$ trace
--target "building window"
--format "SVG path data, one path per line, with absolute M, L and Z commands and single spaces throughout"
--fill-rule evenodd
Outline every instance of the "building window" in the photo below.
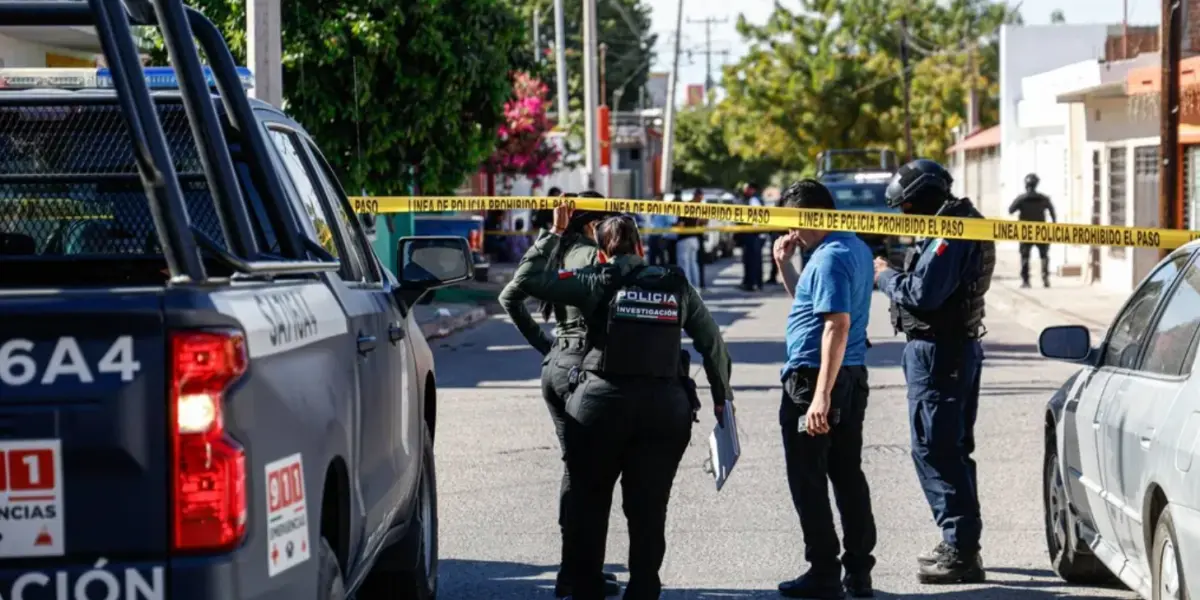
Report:
M 1126 226 L 1125 206 L 1127 202 L 1126 195 L 1126 147 L 1118 147 L 1108 149 L 1109 171 L 1108 181 L 1109 195 L 1109 216 L 1108 221 L 1109 225 Z M 1108 251 L 1111 258 L 1124 258 L 1126 253 L 1124 246 L 1111 246 Z

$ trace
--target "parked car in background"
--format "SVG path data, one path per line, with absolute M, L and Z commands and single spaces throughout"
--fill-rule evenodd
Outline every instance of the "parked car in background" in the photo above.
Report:
M 1111 324 L 1102 343 L 1092 347 L 1089 330 L 1081 326 L 1048 327 L 1038 338 L 1041 355 L 1084 365 L 1050 399 L 1046 409 L 1043 478 L 1046 543 L 1053 570 L 1069 583 L 1095 583 L 1115 576 L 1144 598 L 1189 598 L 1187 576 L 1200 575 L 1200 474 L 1191 470 L 1200 451 L 1200 377 L 1195 377 L 1200 313 L 1200 265 L 1196 264 L 1200 242 L 1191 243 L 1170 253 L 1135 290 Z

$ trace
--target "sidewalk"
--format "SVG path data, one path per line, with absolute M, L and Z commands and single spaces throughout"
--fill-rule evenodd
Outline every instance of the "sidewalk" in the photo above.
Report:
M 430 304 L 419 304 L 414 308 L 415 318 L 425 338 L 429 340 L 444 337 L 470 326 L 487 318 L 488 314 L 486 307 L 474 304 L 442 303 L 435 302 Z
M 1090 285 L 1081 277 L 1058 277 L 1051 275 L 1049 288 L 1042 287 L 1040 279 L 1040 263 L 1035 250 L 1030 265 L 1032 288 L 1020 289 L 1020 261 L 1017 243 L 997 243 L 996 248 L 997 256 L 995 272 L 987 299 L 988 311 L 1005 312 L 1008 318 L 1037 331 L 1049 326 L 1074 324 L 1087 326 L 1091 329 L 1094 341 L 1101 338 L 1128 295 L 1103 289 L 1099 284 Z

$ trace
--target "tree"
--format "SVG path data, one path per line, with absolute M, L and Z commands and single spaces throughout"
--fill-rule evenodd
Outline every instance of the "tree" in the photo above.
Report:
M 349 192 L 364 190 L 369 194 L 401 193 L 406 189 L 409 165 L 416 165 L 423 193 L 450 193 L 493 151 L 505 103 L 511 95 L 510 73 L 524 51 L 525 28 L 514 9 L 504 0 L 293 0 L 282 5 L 284 108 L 313 135 Z M 245 2 L 241 0 L 196 0 L 192 3 L 221 28 L 237 60 L 245 65 Z
M 542 178 L 552 173 L 560 155 L 559 150 L 547 142 L 545 135 L 551 128 L 546 115 L 548 89 L 542 82 L 525 73 L 517 73 L 514 78 L 513 89 L 513 99 L 506 103 L 504 110 L 505 120 L 498 130 L 499 143 L 494 153 L 485 163 L 485 169 L 488 173 L 502 176 L 502 185 L 506 190 L 511 189 L 512 180 L 520 175 L 530 179 L 534 187 L 538 186 Z
M 752 47 L 744 59 L 725 69 L 726 98 L 717 109 L 732 124 L 727 136 L 731 151 L 744 158 L 772 158 L 792 174 L 812 173 L 816 156 L 822 150 L 840 148 L 889 148 L 903 151 L 904 119 L 900 55 L 900 41 L 907 38 L 910 54 L 912 128 L 916 155 L 942 160 L 955 130 L 963 121 L 969 89 L 973 86 L 981 100 L 980 115 L 983 124 L 995 123 L 998 89 L 998 33 L 1000 24 L 1019 21 L 1019 13 L 987 0 L 914 0 L 803 0 L 798 11 L 778 6 L 764 25 L 753 25 L 741 18 L 737 28 Z M 901 16 L 909 17 L 909 31 L 900 31 Z
M 777 172 L 777 166 L 772 160 L 758 159 L 744 159 L 733 155 L 727 146 L 725 124 L 713 107 L 697 107 L 678 112 L 673 178 L 678 187 L 715 187 L 731 189 L 738 184 L 769 181 Z
M 1060 9 L 1055 9 L 1050 16 L 1050 24 L 1065 24 L 1066 22 L 1064 12 Z

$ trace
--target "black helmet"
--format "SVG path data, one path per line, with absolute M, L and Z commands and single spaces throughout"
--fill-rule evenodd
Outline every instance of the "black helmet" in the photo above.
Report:
M 889 182 L 885 192 L 888 207 L 897 208 L 908 203 L 916 208 L 913 212 L 933 214 L 949 197 L 953 179 L 943 166 L 934 161 L 926 159 L 916 159 L 900 167 Z
M 1039 177 L 1033 173 L 1027 174 L 1024 181 L 1026 188 L 1031 189 L 1036 188 L 1040 181 Z

